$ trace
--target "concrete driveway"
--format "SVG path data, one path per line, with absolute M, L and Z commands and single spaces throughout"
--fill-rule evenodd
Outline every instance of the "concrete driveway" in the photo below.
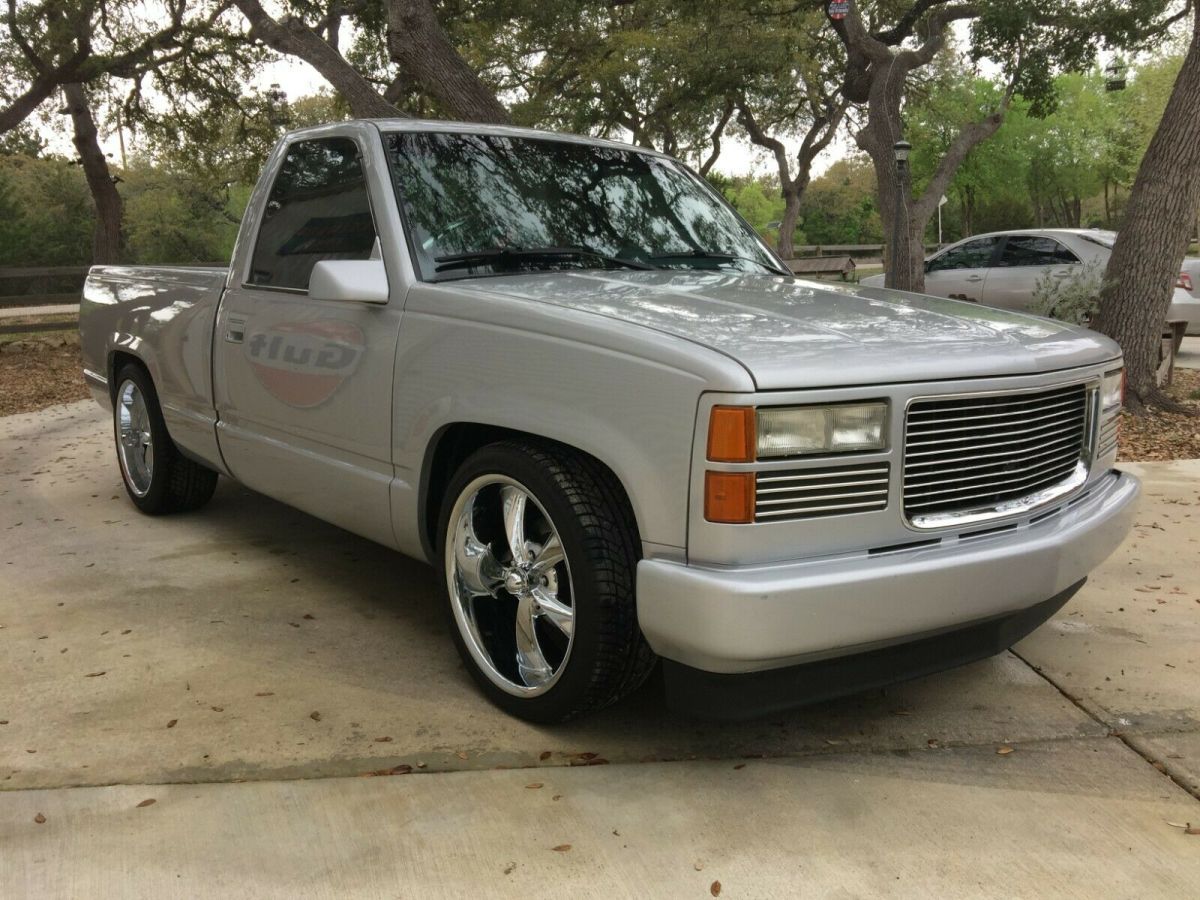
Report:
M 205 511 L 162 520 L 138 515 L 120 488 L 105 415 L 88 402 L 0 421 L 0 896 L 712 896 L 881 896 L 1200 896 L 1200 836 L 1184 833 L 1200 810 L 1200 462 L 1134 466 L 1148 487 L 1134 536 L 1057 617 L 1008 654 L 961 670 L 748 724 L 721 726 L 679 718 L 665 711 L 655 682 L 621 707 L 564 728 L 539 728 L 503 717 L 479 697 L 453 651 L 433 570 L 226 482 Z

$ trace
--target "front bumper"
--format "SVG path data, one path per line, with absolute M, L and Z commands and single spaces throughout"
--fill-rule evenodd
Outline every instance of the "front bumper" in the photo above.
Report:
M 1131 527 L 1140 485 L 1135 477 L 1115 470 L 1052 516 L 977 536 L 943 536 L 938 543 L 909 549 L 860 553 L 778 564 L 735 567 L 697 566 L 661 560 L 643 560 L 636 571 L 640 627 L 654 650 L 669 661 L 709 673 L 749 673 L 862 653 L 1016 614 L 1070 591 L 1121 544 Z

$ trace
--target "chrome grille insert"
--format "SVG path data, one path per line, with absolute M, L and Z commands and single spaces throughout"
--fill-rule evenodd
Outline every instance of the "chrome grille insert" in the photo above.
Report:
M 1097 455 L 1102 457 L 1116 450 L 1118 438 L 1119 417 L 1115 415 L 1101 425 L 1097 439 L 1098 450 Z
M 773 521 L 879 510 L 886 508 L 890 467 L 886 462 L 848 466 L 844 465 L 759 473 L 756 480 L 756 521 Z
M 903 495 L 905 515 L 914 526 L 931 528 L 983 520 L 1021 512 L 1045 504 L 1082 484 L 1088 474 L 1083 461 L 1088 447 L 1089 397 L 1086 385 L 1076 384 L 1044 390 L 983 396 L 940 397 L 914 400 L 906 414 Z

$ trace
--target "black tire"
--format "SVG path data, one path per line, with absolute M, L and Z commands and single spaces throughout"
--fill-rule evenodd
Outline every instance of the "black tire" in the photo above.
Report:
M 142 513 L 154 515 L 191 511 L 202 506 L 210 500 L 216 488 L 218 473 L 183 456 L 171 440 L 165 424 L 153 382 L 146 370 L 137 364 L 127 363 L 116 374 L 113 409 L 114 435 L 118 457 L 118 465 L 128 496 Z M 135 489 L 125 468 L 120 462 L 121 438 L 119 419 L 119 402 L 124 385 L 131 381 L 144 398 L 154 449 L 154 460 L 148 489 L 142 493 Z
M 559 723 L 615 703 L 641 686 L 658 661 L 638 627 L 635 594 L 635 572 L 641 544 L 631 506 L 622 487 L 608 470 L 589 457 L 554 445 L 508 441 L 483 447 L 463 462 L 449 483 L 439 515 L 438 556 L 446 581 L 448 614 L 453 638 L 465 665 L 484 694 L 501 709 L 518 718 L 545 724 Z M 446 564 L 454 507 L 464 491 L 481 477 L 494 475 L 511 478 L 527 489 L 557 527 L 569 569 L 573 592 L 574 630 L 571 647 L 556 681 L 545 693 L 530 697 L 515 696 L 495 684 L 472 656 L 453 611 L 455 602 Z

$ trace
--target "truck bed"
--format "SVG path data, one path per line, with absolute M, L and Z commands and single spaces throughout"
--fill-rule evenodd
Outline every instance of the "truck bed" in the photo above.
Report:
M 121 354 L 127 352 L 140 358 L 151 373 L 172 438 L 184 452 L 212 465 L 219 459 L 213 430 L 212 343 L 216 312 L 229 272 L 228 267 L 140 266 L 93 266 L 84 285 L 80 311 L 80 339 L 85 377 L 95 397 L 106 406 L 110 404 L 110 382 L 120 368 Z

